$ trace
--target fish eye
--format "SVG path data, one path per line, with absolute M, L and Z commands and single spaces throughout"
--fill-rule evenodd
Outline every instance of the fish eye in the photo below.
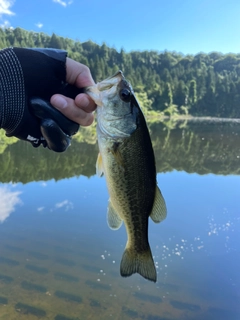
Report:
M 119 93 L 121 99 L 125 102 L 129 102 L 131 98 L 131 91 L 129 89 L 125 88 L 123 89 L 121 89 Z

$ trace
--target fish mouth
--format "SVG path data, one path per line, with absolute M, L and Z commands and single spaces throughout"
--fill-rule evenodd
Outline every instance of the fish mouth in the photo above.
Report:
M 126 79 L 125 78 L 122 71 L 120 70 L 119 69 L 116 73 L 110 76 L 103 81 L 108 81 L 114 78 L 119 77 L 122 79 Z
M 115 74 L 109 77 L 108 79 L 114 78 L 119 76 L 122 78 L 120 79 L 125 79 L 125 78 L 122 71 L 120 70 L 118 70 Z
M 117 85 L 120 81 L 125 79 L 122 71 L 120 70 L 118 70 L 115 74 L 111 76 L 97 84 L 97 87 L 99 91 L 103 91 L 111 89 L 112 87 Z
M 85 93 L 86 93 L 94 100 L 98 107 L 99 106 L 103 106 L 103 101 L 104 97 L 108 96 L 108 98 L 110 97 L 114 97 L 117 93 L 118 95 L 119 88 L 122 89 L 125 87 L 129 89 L 128 90 L 132 92 L 132 90 L 131 86 L 127 81 L 124 76 L 122 71 L 118 70 L 115 74 L 102 81 L 97 83 L 97 84 L 92 86 L 86 87 Z

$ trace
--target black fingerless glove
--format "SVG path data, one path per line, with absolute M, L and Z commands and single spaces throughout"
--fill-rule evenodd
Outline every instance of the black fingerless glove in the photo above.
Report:
M 69 145 L 71 140 L 71 136 L 78 131 L 79 125 L 68 119 L 61 113 L 50 105 L 49 101 L 52 95 L 56 93 L 60 93 L 73 98 L 82 91 L 66 83 L 66 65 L 65 67 L 67 52 L 53 49 L 37 49 L 9 48 L 0 51 L 0 128 L 5 129 L 7 136 L 16 136 L 17 138 L 31 142 L 33 146 L 38 147 L 41 143 L 43 146 L 58 152 L 64 151 Z

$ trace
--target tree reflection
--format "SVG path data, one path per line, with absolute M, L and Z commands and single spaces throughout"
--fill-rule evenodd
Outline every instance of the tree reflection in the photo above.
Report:
M 205 174 L 210 173 L 227 175 L 228 174 L 240 174 L 240 125 L 237 121 L 196 121 L 190 121 L 166 122 L 164 123 L 158 122 L 149 123 L 149 127 L 155 152 L 157 172 L 168 172 L 173 170 L 184 171 L 191 173 Z M 41 148 L 34 149 L 30 144 L 20 141 L 13 144 L 8 138 L 4 143 L 1 150 L 0 157 L 1 168 L 0 173 L 0 182 L 19 182 L 26 183 L 31 181 L 48 180 L 53 179 L 57 180 L 70 177 L 83 175 L 89 177 L 95 174 L 95 165 L 97 157 L 98 149 L 96 142 L 96 129 L 93 127 L 87 130 L 81 129 L 79 134 L 73 140 L 71 147 L 64 153 L 60 154 Z

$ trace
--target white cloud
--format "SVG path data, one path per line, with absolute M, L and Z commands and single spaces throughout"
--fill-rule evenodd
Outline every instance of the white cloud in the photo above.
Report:
M 36 23 L 38 24 L 34 24 L 39 28 L 42 28 L 43 26 L 43 24 L 41 23 Z
M 0 223 L 3 223 L 10 215 L 15 209 L 15 207 L 17 204 L 21 204 L 21 199 L 20 201 L 19 195 L 22 193 L 18 191 L 13 192 L 7 188 L 5 187 L 0 187 Z
M 68 1 L 68 2 L 60 0 L 53 0 L 53 2 L 57 3 L 65 7 L 68 5 L 72 4 L 74 2 L 72 0 Z
M 0 27 L 4 29 L 5 28 L 10 28 L 11 26 L 10 22 L 8 20 L 4 20 L 0 25 Z
M 38 210 L 36 211 L 42 212 L 40 211 L 44 210 L 45 207 L 40 207 L 36 209 Z
M 5 15 L 14 15 L 15 13 L 10 10 L 10 9 L 13 5 L 15 1 L 16 0 L 0 0 L 0 16 Z

